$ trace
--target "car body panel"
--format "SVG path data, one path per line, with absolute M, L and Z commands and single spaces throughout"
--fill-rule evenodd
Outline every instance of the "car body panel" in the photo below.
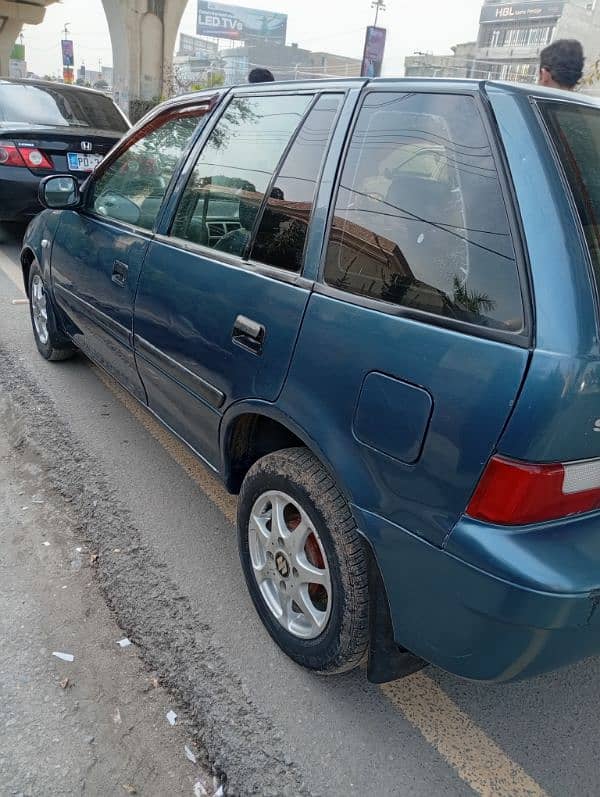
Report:
M 285 414 L 294 417 L 322 443 L 338 480 L 343 483 L 354 504 L 379 514 L 400 526 L 410 528 L 440 546 L 460 516 L 503 429 L 522 380 L 528 360 L 528 351 L 381 312 L 314 293 L 309 303 L 292 364 L 279 404 Z M 358 441 L 352 433 L 353 419 L 364 379 L 373 370 L 404 380 L 427 391 L 433 399 L 433 412 L 419 460 L 413 465 L 403 463 Z M 402 404 L 384 420 L 391 434 L 403 415 L 403 423 L 418 423 L 422 413 L 408 419 Z M 297 395 L 311 396 L 299 406 Z
M 84 329 L 96 338 L 109 332 L 98 320 L 110 305 L 117 332 L 89 352 L 120 378 L 111 343 L 118 339 L 130 371 L 128 388 L 149 407 L 235 488 L 229 453 L 230 433 L 241 414 L 262 415 L 277 421 L 306 444 L 333 474 L 383 575 L 396 643 L 451 672 L 480 680 L 508 681 L 534 675 L 600 651 L 600 541 L 598 513 L 525 527 L 499 527 L 474 521 L 465 515 L 469 500 L 492 453 L 533 461 L 559 461 L 600 455 L 594 408 L 600 377 L 597 306 L 586 249 L 561 175 L 531 96 L 595 104 L 585 99 L 540 89 L 470 81 L 380 79 L 263 85 L 238 88 L 235 93 L 302 91 L 324 86 L 348 92 L 321 178 L 308 237 L 303 276 L 292 278 L 167 238 L 171 218 L 198 152 L 221 111 L 214 112 L 172 182 L 153 232 L 144 235 L 70 211 L 44 213 L 30 228 L 25 246 L 38 256 L 41 236 L 52 234 L 60 218 L 52 254 L 52 279 L 63 322 L 76 341 Z M 451 325 L 439 317 L 391 311 L 327 289 L 319 279 L 340 160 L 361 91 L 378 87 L 391 90 L 474 94 L 485 110 L 489 134 L 494 136 L 519 259 L 528 319 L 526 334 L 497 336 L 484 328 Z M 232 327 L 238 313 L 265 325 L 265 350 L 259 357 L 232 342 Z M 117 250 L 123 252 L 134 279 L 122 308 L 103 279 Z M 65 259 L 64 238 L 79 240 L 76 254 Z M 99 273 L 82 288 L 80 282 L 91 262 Z M 77 294 L 93 310 L 86 315 L 68 293 Z M 179 104 L 198 102 L 205 94 L 176 99 Z M 229 94 L 224 90 L 212 94 L 216 106 Z
M 600 349 L 598 337 L 598 317 L 587 249 L 566 187 L 560 176 L 548 141 L 533 107 L 531 96 L 556 97 L 539 91 L 511 93 L 500 87 L 491 86 L 488 90 L 503 140 L 521 213 L 526 222 L 527 242 L 536 312 L 536 347 L 523 391 L 498 448 L 506 456 L 535 462 L 572 461 L 600 456 L 600 434 L 595 433 L 595 422 L 600 416 Z M 548 201 L 540 202 L 540 197 L 549 197 Z M 564 100 L 574 101 L 569 94 Z
M 84 213 L 65 211 L 55 235 L 52 250 L 52 281 L 56 303 L 66 332 L 72 337 L 76 345 L 104 367 L 114 372 L 117 379 L 138 398 L 145 401 L 145 393 L 136 368 L 133 349 L 133 301 L 144 257 L 150 236 L 140 231 L 116 225 Z M 114 276 L 116 262 L 123 264 L 127 274 L 125 284 L 116 283 Z
M 213 259 L 210 254 L 183 250 L 172 244 L 159 241 L 150 245 L 140 282 L 135 305 L 135 329 L 137 358 L 141 376 L 147 386 L 149 405 L 211 462 L 218 465 L 219 443 L 218 439 L 219 417 L 213 410 L 226 409 L 231 403 L 250 396 L 271 401 L 276 399 L 283 384 L 309 294 L 308 287 L 289 284 L 257 272 Z M 264 347 L 258 354 L 238 345 L 233 338 L 234 323 L 240 314 L 264 327 Z M 195 413 L 201 413 L 212 428 L 209 434 L 194 419 Z M 206 409 L 190 407 L 197 402 L 209 405 Z
M 491 569 L 495 557 L 493 528 L 480 528 L 479 533 L 487 534 L 490 541 L 485 554 L 485 567 L 479 567 L 372 513 L 353 507 L 360 529 L 374 544 L 390 604 L 396 641 L 414 653 L 452 673 L 476 680 L 507 682 L 534 676 L 600 652 L 600 614 L 596 610 L 600 602 L 599 590 L 564 593 L 524 586 L 519 579 L 532 567 L 526 555 L 515 561 L 514 574 L 518 581 L 510 581 L 495 575 Z M 535 529 L 531 529 L 533 544 Z

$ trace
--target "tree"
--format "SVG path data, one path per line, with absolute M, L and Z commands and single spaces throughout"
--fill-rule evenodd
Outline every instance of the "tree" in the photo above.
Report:
M 106 91 L 109 87 L 109 85 L 106 80 L 102 79 L 100 79 L 93 84 L 93 88 L 99 90 Z
M 588 87 L 600 82 L 600 56 L 588 68 L 580 82 L 580 85 Z

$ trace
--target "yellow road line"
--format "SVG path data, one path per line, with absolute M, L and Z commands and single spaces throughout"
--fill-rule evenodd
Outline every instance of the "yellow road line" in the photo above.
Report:
M 482 797 L 547 797 L 546 792 L 494 742 L 454 702 L 424 671 L 380 687 L 385 697 L 407 719 L 471 789 Z M 236 523 L 236 498 L 227 494 L 221 483 L 197 459 L 189 450 L 157 421 L 133 398 L 102 370 L 95 368 L 95 372 L 106 387 L 114 394 L 221 511 L 230 523 Z
M 422 671 L 406 678 L 382 685 L 381 689 L 389 700 L 455 770 L 460 778 L 482 797 L 546 797 L 546 791 L 534 780 L 473 722 L 435 682 Z

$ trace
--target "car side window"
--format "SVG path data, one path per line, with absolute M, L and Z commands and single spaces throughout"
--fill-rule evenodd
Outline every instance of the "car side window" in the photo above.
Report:
M 342 99 L 342 95 L 322 95 L 306 118 L 282 165 L 266 203 L 251 254 L 251 259 L 291 271 L 299 271 L 302 267 L 305 242 L 318 179 L 333 127 Z
M 258 97 L 238 97 L 233 99 L 210 135 L 195 165 L 178 207 L 171 230 L 173 236 L 198 243 L 222 252 L 243 256 L 249 243 L 255 220 L 274 173 L 290 140 L 301 122 L 312 99 L 310 95 L 274 95 Z
M 399 94 L 376 92 L 367 95 L 357 120 L 342 173 L 329 237 L 324 274 L 327 283 L 344 291 L 457 320 L 517 333 L 523 329 L 523 309 L 517 265 L 499 180 L 486 132 L 473 97 L 447 94 Z
M 152 121 L 146 131 L 142 130 L 131 145 L 109 165 L 94 183 L 88 206 L 95 213 L 104 217 L 132 224 L 145 229 L 152 229 L 171 178 L 199 122 L 200 117 L 206 114 L 207 108 L 195 108 L 165 115 Z

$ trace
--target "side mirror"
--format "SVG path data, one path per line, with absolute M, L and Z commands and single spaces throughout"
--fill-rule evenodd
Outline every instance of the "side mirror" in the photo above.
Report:
M 38 195 L 40 203 L 46 208 L 51 209 L 62 209 L 75 208 L 80 204 L 81 198 L 79 185 L 76 179 L 70 175 L 60 175 L 58 176 L 49 176 L 43 179 L 40 183 Z

